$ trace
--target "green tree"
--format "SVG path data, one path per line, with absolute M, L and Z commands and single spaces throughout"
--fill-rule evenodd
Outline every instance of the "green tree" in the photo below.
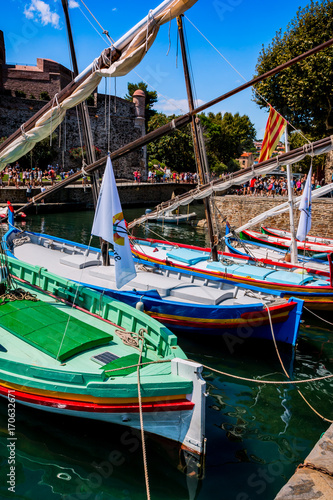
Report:
M 207 154 L 210 167 L 212 170 L 219 171 L 227 169 L 233 171 L 239 165 L 235 161 L 245 151 L 249 151 L 253 148 L 253 144 L 256 134 L 255 127 L 247 115 L 240 116 L 238 112 L 234 115 L 228 112 L 223 115 L 220 113 L 215 114 L 211 112 L 206 115 L 201 113 L 200 118 L 203 128 L 205 137 Z
M 195 164 L 192 137 L 191 134 L 190 125 L 179 130 L 176 130 L 148 144 L 147 151 L 150 159 L 156 160 L 160 163 L 164 163 L 170 168 L 179 172 L 184 171 L 195 172 Z M 176 117 L 175 115 L 167 116 L 162 113 L 156 113 L 150 120 L 148 126 L 148 133 L 170 122 Z
M 51 98 L 50 97 L 47 91 L 44 91 L 40 93 L 40 99 L 43 100 L 50 101 Z
M 319 139 L 332 132 L 333 126 L 333 90 L 332 79 L 333 57 L 333 48 L 330 47 L 292 66 L 278 74 L 257 84 L 255 88 L 267 101 L 291 123 L 312 138 Z M 260 75 L 271 69 L 304 52 L 330 39 L 333 32 L 333 2 L 329 0 L 324 0 L 320 2 L 311 1 L 309 5 L 297 11 L 296 17 L 291 21 L 284 34 L 280 30 L 267 48 L 263 47 L 260 53 L 256 68 L 256 74 Z M 256 93 L 254 100 L 261 107 L 267 106 Z
M 31 151 L 22 157 L 18 160 L 21 168 L 29 168 L 38 166 L 43 169 L 47 168 L 47 165 L 53 162 L 57 158 L 58 154 L 55 148 L 56 146 L 57 135 L 54 132 L 52 135 L 52 144 L 50 147 L 50 138 L 48 137 L 37 143 Z
M 153 105 L 158 101 L 157 92 L 155 91 L 149 91 L 147 85 L 143 82 L 139 82 L 138 84 L 128 83 L 128 92 L 124 98 L 129 101 L 133 101 L 133 95 L 135 91 L 139 89 L 145 92 L 146 98 L 146 104 L 145 108 L 146 114 L 145 118 L 146 124 L 146 130 L 148 130 L 148 126 L 149 120 L 158 112 L 153 109 Z

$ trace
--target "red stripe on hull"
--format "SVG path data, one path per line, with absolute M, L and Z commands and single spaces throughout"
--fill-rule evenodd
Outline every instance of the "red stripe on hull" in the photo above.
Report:
M 8 390 L 15 394 L 16 401 L 19 402 L 46 407 L 75 411 L 103 413 L 139 413 L 139 403 L 109 405 L 111 404 L 105 404 L 89 403 L 38 396 L 18 391 L 14 391 L 0 385 L 0 394 L 7 397 L 8 395 Z M 145 412 L 168 411 L 188 411 L 193 409 L 194 403 L 185 399 L 173 402 L 163 401 L 156 403 L 155 402 L 142 404 L 142 411 Z

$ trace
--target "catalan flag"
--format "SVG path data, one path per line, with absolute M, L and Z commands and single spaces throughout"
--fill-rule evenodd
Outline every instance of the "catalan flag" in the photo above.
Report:
M 270 158 L 284 131 L 287 124 L 287 122 L 275 109 L 270 106 L 270 110 L 268 119 L 263 140 L 259 159 L 259 163 L 266 160 Z

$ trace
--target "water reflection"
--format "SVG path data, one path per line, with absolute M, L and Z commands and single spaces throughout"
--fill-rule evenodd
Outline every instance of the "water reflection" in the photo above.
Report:
M 133 500 L 146 499 L 142 460 L 140 433 L 122 427 L 104 423 L 51 415 L 19 406 L 17 410 L 16 431 L 17 440 L 16 453 L 16 490 L 14 495 L 10 493 L 9 498 L 45 499 L 56 498 L 67 500 L 87 500 L 99 498 Z M 196 477 L 195 463 L 191 463 L 191 458 L 180 460 L 176 447 L 164 441 L 158 442 L 147 435 L 146 439 L 150 484 L 156 498 L 194 499 L 200 488 L 200 482 Z M 6 486 L 8 469 L 7 456 L 7 415 L 5 404 L 0 404 L 0 427 L 1 478 L 0 497 L 6 499 L 8 491 Z

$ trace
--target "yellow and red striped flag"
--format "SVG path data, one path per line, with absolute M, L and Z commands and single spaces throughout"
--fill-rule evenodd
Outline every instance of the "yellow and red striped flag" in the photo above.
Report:
M 270 110 L 268 120 L 266 126 L 264 137 L 260 153 L 259 163 L 266 160 L 270 158 L 284 131 L 287 124 L 287 122 L 274 108 L 270 106 Z

